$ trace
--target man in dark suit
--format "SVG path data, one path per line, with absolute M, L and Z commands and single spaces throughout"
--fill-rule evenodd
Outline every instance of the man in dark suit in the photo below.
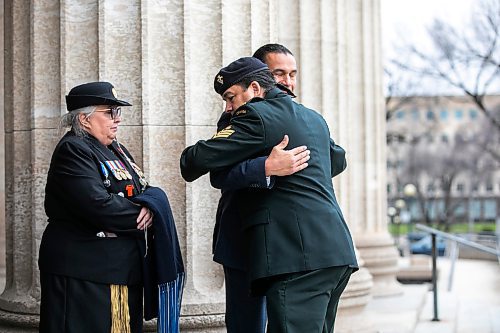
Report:
M 214 87 L 226 102 L 226 110 L 233 113 L 230 124 L 207 141 L 199 141 L 196 145 L 186 148 L 181 157 L 181 169 L 183 177 L 190 182 L 210 171 L 218 171 L 245 160 L 269 155 L 273 147 L 288 133 L 291 147 L 306 145 L 311 152 L 311 158 L 306 169 L 289 176 L 276 178 L 273 190 L 258 189 L 245 191 L 238 201 L 239 209 L 244 218 L 243 225 L 249 272 L 253 293 L 266 295 L 269 320 L 268 332 L 332 332 L 338 300 L 357 264 L 351 237 L 335 198 L 331 178 L 339 166 L 331 155 L 330 135 L 325 121 L 318 113 L 292 101 L 290 97 L 275 87 L 274 79 L 267 66 L 255 58 L 241 58 L 221 70 L 215 78 Z

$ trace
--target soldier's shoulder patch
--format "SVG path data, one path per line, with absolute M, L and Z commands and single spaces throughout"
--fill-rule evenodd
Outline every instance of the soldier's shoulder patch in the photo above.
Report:
M 236 130 L 233 130 L 231 125 L 228 126 L 215 134 L 212 138 L 212 139 L 221 138 L 227 138 L 231 136 L 235 131 Z
M 243 110 L 238 110 L 235 114 L 236 116 L 246 114 L 247 112 L 247 110 L 245 109 L 241 109 Z

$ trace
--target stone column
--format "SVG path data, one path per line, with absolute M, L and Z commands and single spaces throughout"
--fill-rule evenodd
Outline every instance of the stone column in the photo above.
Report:
M 53 124 L 50 120 L 54 113 L 59 114 L 60 95 L 58 81 L 59 77 L 58 58 L 58 36 L 52 33 L 53 25 L 58 23 L 58 5 L 49 4 L 44 0 L 32 5 L 37 14 L 30 16 L 30 1 L 10 1 L 5 4 L 5 18 L 6 36 L 10 37 L 5 40 L 7 53 L 5 59 L 5 129 L 6 151 L 6 238 L 7 274 L 6 287 L 0 298 L 0 308 L 13 312 L 36 313 L 39 294 L 38 273 L 36 260 L 39 236 L 45 219 L 43 211 L 43 189 L 40 185 L 44 182 L 48 166 L 47 159 L 53 139 Z M 51 76 L 58 77 L 54 85 L 46 86 L 44 80 Z M 52 50 L 49 45 L 55 46 Z
M 352 227 L 357 248 L 373 278 L 374 286 L 372 290 L 374 296 L 386 296 L 401 293 L 402 289 L 395 277 L 398 256 L 393 240 L 388 231 L 386 212 L 386 197 L 385 116 L 383 103 L 381 46 L 380 1 L 359 0 L 357 1 L 345 1 L 346 34 L 350 40 L 345 47 L 347 56 L 344 68 L 346 72 L 346 102 L 345 123 L 340 127 L 347 129 L 348 173 L 347 181 L 341 185 L 341 191 L 348 190 L 347 196 L 343 197 L 344 192 L 341 193 L 342 200 Z
M 348 66 L 347 49 L 351 40 L 345 29 L 346 19 L 349 9 L 343 1 L 323 1 L 317 0 L 310 2 L 300 2 L 301 29 L 299 74 L 300 73 L 301 98 L 304 104 L 321 112 L 327 121 L 333 139 L 348 151 L 348 169 L 343 173 L 334 179 L 334 186 L 339 203 L 351 230 L 355 227 L 356 220 L 351 217 L 350 212 L 345 204 L 347 196 L 358 196 L 358 188 L 346 185 L 353 175 L 351 168 L 350 147 L 353 131 L 350 131 L 354 119 L 349 119 L 349 115 L 356 115 L 359 111 L 350 109 L 349 100 L 359 98 L 356 91 L 347 91 L 346 87 L 349 76 L 357 72 L 359 68 Z M 361 269 L 353 275 L 341 299 L 337 328 L 341 330 L 346 326 L 358 330 L 363 322 L 352 318 L 363 310 L 371 297 L 372 277 L 364 265 L 363 257 L 358 254 L 358 259 Z M 363 51 L 356 49 L 356 53 L 349 55 L 353 57 L 360 57 Z
M 185 259 L 188 277 L 185 290 L 185 296 L 183 313 L 192 317 L 189 323 L 190 332 L 198 328 L 202 331 L 222 331 L 224 307 L 223 276 L 221 268 L 211 260 L 211 243 L 218 192 L 210 186 L 207 176 L 192 183 L 186 183 L 180 178 L 181 188 L 185 190 L 184 201 L 179 203 L 185 213 L 186 235 L 186 252 Z M 213 79 L 213 69 L 222 65 L 222 38 L 221 33 L 223 17 L 220 1 L 195 0 L 184 3 L 184 63 L 186 75 L 184 98 L 185 102 L 182 112 L 185 133 L 181 140 L 180 151 L 187 145 L 195 143 L 198 139 L 210 137 L 215 132 L 214 125 L 221 109 L 216 97 L 210 93 L 210 84 Z M 177 168 L 176 173 L 179 174 L 178 163 L 179 152 L 176 156 Z

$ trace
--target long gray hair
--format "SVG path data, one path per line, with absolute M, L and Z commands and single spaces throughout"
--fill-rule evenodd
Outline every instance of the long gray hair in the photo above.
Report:
M 62 116 L 60 122 L 59 126 L 60 132 L 67 128 L 71 128 L 77 136 L 81 137 L 85 137 L 87 135 L 87 131 L 83 127 L 79 119 L 79 114 L 85 114 L 88 118 L 97 108 L 97 106 L 89 106 L 73 110 Z

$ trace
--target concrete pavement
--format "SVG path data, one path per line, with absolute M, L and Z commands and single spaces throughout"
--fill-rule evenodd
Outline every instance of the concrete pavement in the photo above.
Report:
M 357 318 L 366 323 L 362 331 L 354 328 L 350 329 L 336 330 L 336 333 L 500 333 L 500 266 L 497 261 L 458 259 L 455 265 L 452 288 L 448 291 L 451 264 L 449 258 L 438 258 L 438 269 L 439 273 L 438 288 L 438 315 L 439 321 L 432 321 L 433 315 L 433 295 L 430 283 L 403 285 L 403 293 L 396 296 L 375 298 L 371 300 L 363 311 Z M 400 260 L 400 267 L 408 266 L 409 259 L 407 257 Z
M 449 259 L 439 257 L 438 264 L 441 274 L 438 285 L 438 322 L 432 322 L 433 312 L 433 301 L 432 292 L 428 293 L 425 305 L 422 311 L 414 333 L 421 333 L 500 333 L 500 264 L 496 261 L 459 259 L 456 263 L 451 288 L 448 292 L 448 279 L 451 266 Z

